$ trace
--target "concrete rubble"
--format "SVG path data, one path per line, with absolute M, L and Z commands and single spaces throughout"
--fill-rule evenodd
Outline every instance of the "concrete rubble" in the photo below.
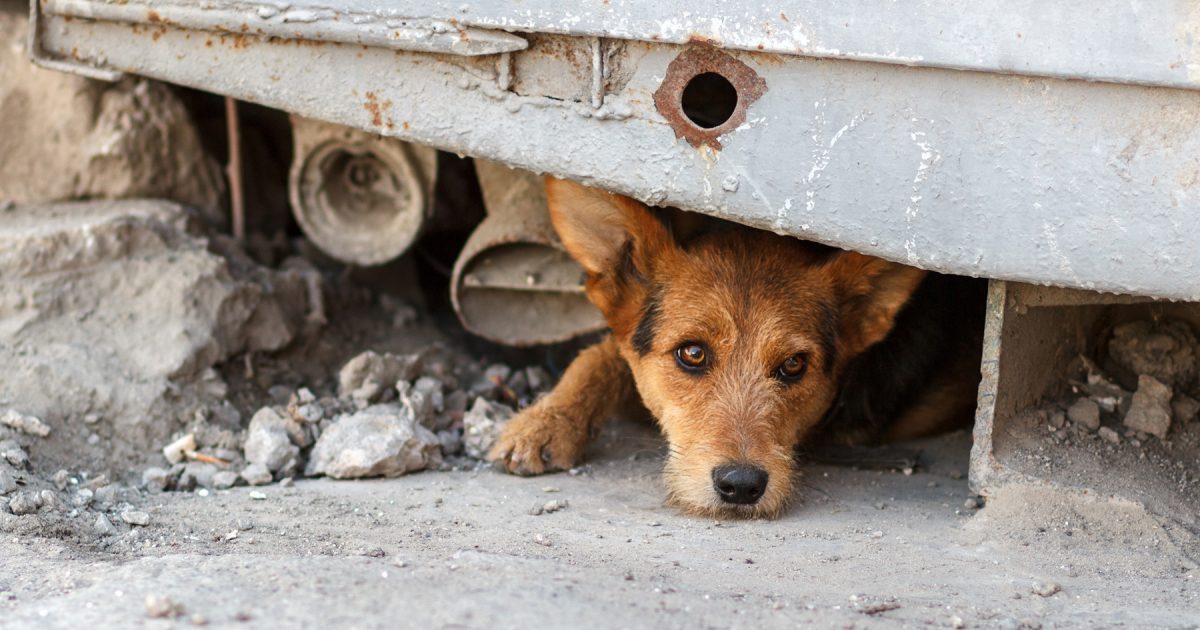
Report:
M 171 433 L 207 409 L 220 409 L 228 388 L 213 367 L 240 353 L 274 351 L 286 345 L 305 327 L 307 281 L 300 273 L 260 270 L 251 274 L 209 248 L 224 238 L 206 235 L 183 207 L 163 201 L 129 201 L 17 206 L 6 211 L 0 225 L 0 364 L 0 402 L 20 404 L 21 417 L 34 416 L 42 422 L 33 423 L 5 413 L 5 424 L 20 423 L 37 436 L 54 428 L 40 448 L 66 462 L 77 456 L 71 451 L 99 429 L 116 437 L 106 455 L 113 460 L 143 460 L 149 448 L 162 446 Z
M 1173 395 L 1172 388 L 1152 376 L 1144 374 L 1139 375 L 1138 390 L 1134 393 L 1131 407 L 1123 420 L 1124 425 L 1136 431 L 1152 434 L 1160 439 L 1165 439 L 1171 426 L 1172 414 L 1171 402 Z
M 435 435 L 419 423 L 410 411 L 400 405 L 382 403 L 336 419 L 321 435 L 313 449 L 305 472 L 309 475 L 324 475 L 335 478 L 352 478 L 381 476 L 392 477 L 424 469 L 440 461 L 440 443 Z
M 40 68 L 29 63 L 25 46 L 28 23 L 28 9 L 15 4 L 16 12 L 0 6 L 0 125 L 0 202 L 21 203 L 86 199 L 160 198 L 172 200 L 196 209 L 205 219 L 219 225 L 224 222 L 223 203 L 225 186 L 219 165 L 206 153 L 185 106 L 166 85 L 133 77 L 113 84 Z

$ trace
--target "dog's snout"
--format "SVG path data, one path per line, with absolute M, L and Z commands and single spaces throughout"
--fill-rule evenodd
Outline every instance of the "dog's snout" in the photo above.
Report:
M 713 470 L 713 481 L 714 487 L 723 501 L 727 503 L 747 505 L 756 503 L 764 494 L 768 481 L 768 474 L 765 470 L 749 464 L 732 464 L 719 467 Z

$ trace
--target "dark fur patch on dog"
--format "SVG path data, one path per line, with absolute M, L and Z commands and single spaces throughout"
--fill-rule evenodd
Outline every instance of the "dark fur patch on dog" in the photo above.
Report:
M 846 367 L 836 399 L 823 420 L 823 425 L 835 439 L 844 440 L 865 437 L 872 439 L 884 433 L 888 426 L 925 394 L 929 383 L 954 357 L 978 351 L 987 281 L 929 273 L 897 316 L 895 326 L 887 337 L 852 360 Z

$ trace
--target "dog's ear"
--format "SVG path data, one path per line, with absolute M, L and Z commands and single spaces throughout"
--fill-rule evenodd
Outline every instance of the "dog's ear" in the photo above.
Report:
M 841 314 L 840 340 L 847 359 L 865 350 L 886 337 L 893 327 L 897 315 L 910 298 L 927 273 L 926 271 L 854 252 L 847 251 L 837 255 L 825 265 L 838 288 Z
M 629 198 L 569 181 L 546 176 L 546 191 L 551 219 L 559 236 L 567 250 L 584 268 L 592 278 L 605 278 L 627 271 L 635 271 L 644 278 L 652 274 L 656 258 L 674 245 L 673 238 L 664 223 L 657 218 L 649 208 Z M 627 269 L 631 263 L 634 269 Z

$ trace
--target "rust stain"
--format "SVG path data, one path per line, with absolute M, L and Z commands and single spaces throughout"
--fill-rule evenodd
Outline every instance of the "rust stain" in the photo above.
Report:
M 213 40 L 210 38 L 206 40 L 205 45 L 210 48 L 213 46 Z
M 711 37 L 701 34 L 693 33 L 688 36 L 687 43 L 694 44 L 714 45 L 718 42 Z
M 402 121 L 402 129 L 406 131 L 410 129 L 410 123 L 407 121 Z
M 162 23 L 163 21 L 159 13 L 152 9 L 147 12 L 147 18 L 150 22 L 155 23 Z
M 376 94 L 369 90 L 366 94 L 366 101 L 362 107 L 371 114 L 371 121 L 374 126 L 383 126 L 383 117 L 382 108 Z
M 781 11 L 779 15 L 782 21 L 787 22 L 791 21 L 789 19 L 783 11 Z
M 745 122 L 748 108 L 767 90 L 767 83 L 750 66 L 715 47 L 701 44 L 691 46 L 678 55 L 668 66 L 664 80 L 654 94 L 656 109 L 667 121 L 675 132 L 677 138 L 682 138 L 696 148 L 707 146 L 713 149 L 722 149 L 719 137 L 732 131 Z M 730 117 L 718 126 L 710 128 L 701 127 L 692 122 L 683 111 L 682 98 L 684 90 L 692 79 L 704 73 L 717 73 L 730 82 L 738 94 L 737 103 Z
M 164 30 L 160 30 L 156 31 L 152 34 L 152 41 L 157 42 L 165 32 L 165 28 Z

